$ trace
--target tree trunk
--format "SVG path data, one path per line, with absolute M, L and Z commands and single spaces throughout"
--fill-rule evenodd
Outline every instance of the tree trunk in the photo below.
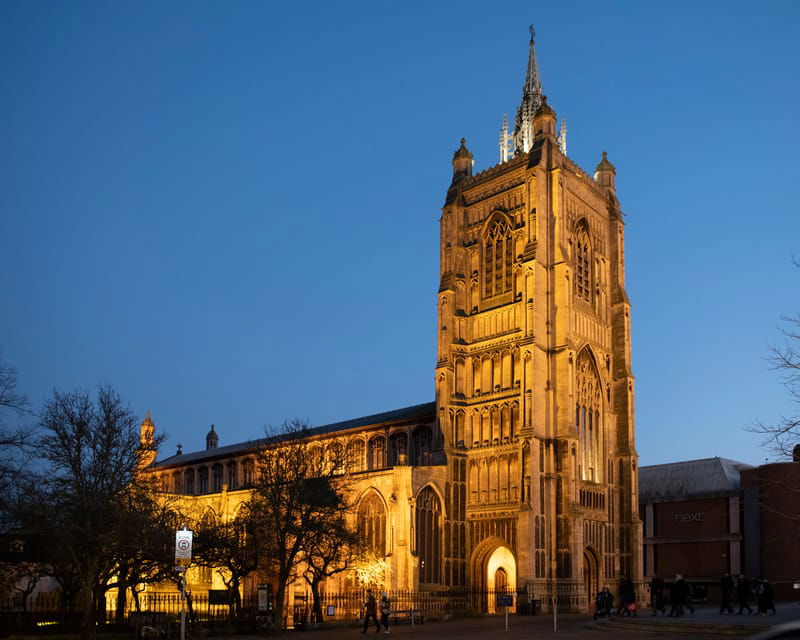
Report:
M 115 622 L 117 626 L 121 628 L 124 624 L 128 585 L 127 578 L 127 570 L 122 568 L 121 567 L 117 579 L 117 595 L 115 615 Z
M 277 631 L 285 631 L 284 618 L 284 602 L 286 587 L 283 580 L 279 580 L 275 595 L 275 627 Z
M 320 578 L 314 576 L 310 582 L 311 592 L 312 590 L 313 607 L 315 622 L 320 623 L 323 621 L 323 617 L 321 600 L 319 590 Z

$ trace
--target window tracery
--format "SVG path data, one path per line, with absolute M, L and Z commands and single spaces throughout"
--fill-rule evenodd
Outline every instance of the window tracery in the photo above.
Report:
M 513 240 L 509 223 L 504 217 L 498 217 L 489 227 L 484 242 L 484 263 L 483 268 L 484 284 L 484 297 L 491 297 L 511 291 L 512 286 Z
M 426 466 L 431 464 L 432 433 L 429 427 L 419 427 L 414 431 L 412 436 L 414 460 L 413 464 L 417 466 Z
M 578 357 L 576 364 L 576 388 L 575 423 L 580 443 L 580 456 L 579 461 L 581 480 L 596 482 L 600 480 L 600 466 L 602 441 L 602 389 L 598 373 L 593 359 L 588 350 L 584 349 Z
M 591 303 L 591 274 L 590 270 L 591 260 L 591 249 L 588 232 L 585 223 L 580 223 L 576 230 L 575 237 L 575 295 L 579 298 Z
M 369 441 L 369 469 L 381 469 L 386 467 L 386 455 L 385 438 L 382 436 L 376 436 Z
M 420 583 L 431 584 L 439 583 L 441 578 L 442 515 L 441 503 L 437 494 L 429 487 L 425 487 L 419 494 L 416 501 L 416 547 L 420 563 Z
M 386 553 L 386 514 L 383 502 L 373 491 L 360 502 L 357 513 L 359 535 L 364 546 L 373 552 L 380 558 L 384 557 Z
M 407 463 L 408 437 L 406 433 L 401 431 L 399 431 L 392 434 L 389 441 L 389 463 L 391 467 L 403 463 Z
M 348 444 L 347 449 L 347 453 L 348 465 L 353 472 L 364 471 L 364 458 L 365 446 L 363 440 L 359 439 L 355 439 Z

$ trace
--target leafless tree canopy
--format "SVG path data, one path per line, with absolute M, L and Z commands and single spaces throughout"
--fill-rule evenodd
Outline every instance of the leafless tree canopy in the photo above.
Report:
M 760 421 L 747 429 L 763 436 L 763 445 L 782 458 L 791 458 L 794 447 L 800 443 L 800 314 L 782 316 L 783 324 L 782 330 L 783 342 L 770 348 L 769 360 L 773 369 L 779 372 L 781 382 L 788 392 L 790 400 L 798 410 L 791 415 L 781 416 L 777 423 L 771 424 Z M 795 265 L 800 269 L 800 262 L 795 258 Z

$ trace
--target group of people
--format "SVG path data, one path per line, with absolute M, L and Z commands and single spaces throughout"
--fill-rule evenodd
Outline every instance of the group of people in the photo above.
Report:
M 769 610 L 774 615 L 776 611 L 774 600 L 773 586 L 765 576 L 760 576 L 751 582 L 741 573 L 735 581 L 726 571 L 719 582 L 722 595 L 722 600 L 720 608 L 720 613 L 734 614 L 732 603 L 734 592 L 739 604 L 739 609 L 736 615 L 741 615 L 746 608 L 748 614 L 766 615 Z M 749 601 L 754 597 L 758 610 L 753 611 Z
M 374 620 L 376 627 L 376 633 L 380 633 L 382 626 L 385 634 L 390 633 L 389 626 L 389 617 L 391 610 L 391 603 L 388 597 L 388 594 L 385 590 L 382 594 L 379 603 L 376 599 L 371 589 L 368 589 L 366 599 L 363 606 L 365 612 L 363 630 L 360 632 L 366 634 L 369 624 L 370 619 Z M 377 612 L 379 608 L 381 616 L 379 621 L 377 617 Z
M 735 614 L 732 604 L 735 593 L 740 608 L 735 615 L 741 615 L 746 608 L 748 614 L 756 614 L 765 615 L 769 612 L 776 614 L 773 589 L 766 577 L 760 576 L 755 581 L 748 581 L 742 573 L 735 580 L 726 572 L 720 580 L 722 599 L 719 613 Z M 650 604 L 654 616 L 659 614 L 675 617 L 683 616 L 687 610 L 693 614 L 695 609 L 691 602 L 692 587 L 682 574 L 678 573 L 669 585 L 658 575 L 654 575 L 649 584 Z M 623 576 L 620 583 L 620 592 L 616 616 L 636 616 L 636 599 L 634 585 L 629 577 Z M 596 597 L 594 618 L 610 616 L 614 610 L 614 597 L 606 585 Z M 756 611 L 749 605 L 754 597 L 757 607 Z M 668 603 L 670 607 L 669 614 L 665 611 Z M 668 587 L 668 597 L 664 592 Z
M 692 589 L 690 583 L 686 580 L 682 574 L 678 573 L 670 585 L 668 602 L 670 606 L 669 616 L 674 617 L 679 617 L 684 615 L 686 608 L 693 614 L 695 610 L 691 603 L 691 597 Z M 658 575 L 654 575 L 649 584 L 650 598 L 651 607 L 653 611 L 653 615 L 657 615 L 660 610 L 662 616 L 666 614 L 666 608 L 667 600 L 664 595 L 664 590 L 667 584 Z

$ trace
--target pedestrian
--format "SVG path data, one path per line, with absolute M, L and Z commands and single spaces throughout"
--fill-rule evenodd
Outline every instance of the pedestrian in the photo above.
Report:
M 379 605 L 381 616 L 381 624 L 384 628 L 384 633 L 389 635 L 389 617 L 391 610 L 391 603 L 388 596 L 388 594 L 385 590 L 382 594 Z
M 733 580 L 728 572 L 725 572 L 721 578 L 720 582 L 721 596 L 721 604 L 719 613 L 727 612 L 729 614 L 734 614 L 733 608 L 731 605 L 731 601 L 734 588 Z
M 632 580 L 627 576 L 623 576 L 620 582 L 620 603 L 617 611 L 617 615 L 636 616 L 635 606 L 635 592 Z
M 663 591 L 664 589 L 664 581 L 656 574 L 654 574 L 649 584 L 650 596 L 650 603 L 653 611 L 652 615 L 656 616 L 659 610 L 664 616 L 665 614 L 665 607 Z
M 363 630 L 360 632 L 366 634 L 370 618 L 372 618 L 376 625 L 376 633 L 380 633 L 380 624 L 377 618 L 377 603 L 375 598 L 371 589 L 368 589 L 365 603 L 364 604 L 365 613 Z
M 692 606 L 691 601 L 693 595 L 694 589 L 692 584 L 684 578 L 683 579 L 684 584 L 683 589 L 683 594 L 684 600 L 682 604 L 689 610 L 691 614 L 695 614 L 695 608 Z
M 737 581 L 736 587 L 737 593 L 737 597 L 739 604 L 739 610 L 736 615 L 742 615 L 744 608 L 747 608 L 749 616 L 753 611 L 749 604 L 751 588 L 750 582 L 745 578 L 744 574 L 740 574 Z
M 610 617 L 612 615 L 613 607 L 613 596 L 609 590 L 608 586 L 604 586 L 602 590 L 596 595 L 596 607 L 593 619 Z
M 762 581 L 762 591 L 764 610 L 764 614 L 771 609 L 772 615 L 776 615 L 776 609 L 774 601 L 774 594 L 773 587 L 765 575 Z
M 686 583 L 681 574 L 677 573 L 670 587 L 670 601 L 671 609 L 669 615 L 671 617 L 679 617 L 684 614 L 683 607 L 684 602 L 686 599 L 685 589 L 686 587 Z

